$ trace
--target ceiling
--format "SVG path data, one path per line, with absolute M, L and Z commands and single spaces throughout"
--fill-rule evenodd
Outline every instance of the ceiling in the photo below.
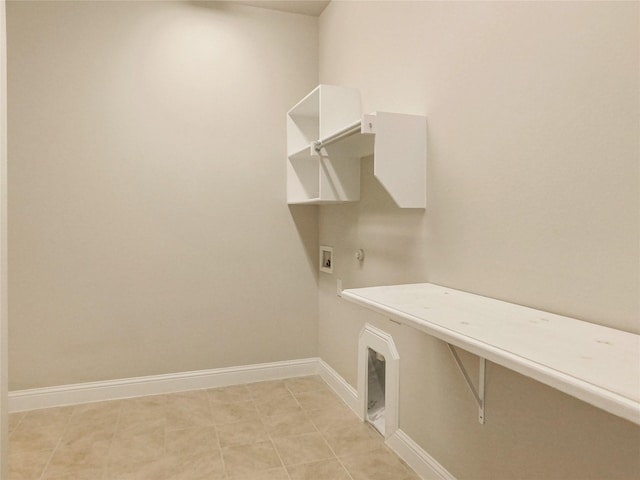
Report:
M 314 16 L 318 17 L 330 2 L 330 0 L 256 0 L 252 1 L 236 0 L 239 3 L 247 5 L 269 9 Z

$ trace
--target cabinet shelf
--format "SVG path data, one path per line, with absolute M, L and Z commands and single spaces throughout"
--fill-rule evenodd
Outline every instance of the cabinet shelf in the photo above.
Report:
M 312 145 L 308 145 L 305 147 L 300 149 L 289 154 L 288 158 L 291 160 L 312 160 L 313 158 L 312 154 L 311 153 Z
M 287 200 L 289 204 L 324 204 L 357 201 L 360 195 L 360 158 L 374 154 L 374 174 L 398 205 L 405 208 L 426 208 L 426 120 L 424 116 L 382 112 L 361 116 L 360 93 L 355 89 L 321 84 L 293 107 L 287 114 Z

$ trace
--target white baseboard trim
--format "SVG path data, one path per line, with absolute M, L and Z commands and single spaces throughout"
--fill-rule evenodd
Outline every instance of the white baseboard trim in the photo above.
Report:
M 319 374 L 321 377 L 335 392 L 360 419 L 363 420 L 363 412 L 360 411 L 360 404 L 358 398 L 357 390 L 348 383 L 331 367 L 321 359 L 319 359 Z
M 425 451 L 406 434 L 401 429 L 397 429 L 386 441 L 387 445 L 401 458 L 424 480 L 456 480 L 454 476 L 450 473 L 438 462 L 430 455 Z
M 222 387 L 239 384 L 319 374 L 319 358 L 310 358 L 297 360 L 197 371 L 122 379 L 24 390 L 9 392 L 8 405 L 9 412 L 15 412 L 101 401 L 111 400 L 192 390 Z

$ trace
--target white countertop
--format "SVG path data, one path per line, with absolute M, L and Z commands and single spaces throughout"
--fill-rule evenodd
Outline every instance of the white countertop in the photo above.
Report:
M 510 303 L 431 284 L 416 284 L 347 289 L 340 292 L 343 298 L 376 311 L 486 359 L 530 377 L 616 415 L 640 425 L 640 335 L 630 333 Z

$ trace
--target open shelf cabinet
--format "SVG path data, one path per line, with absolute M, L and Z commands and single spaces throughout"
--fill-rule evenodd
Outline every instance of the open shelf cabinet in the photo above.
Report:
M 359 199 L 360 164 L 355 161 L 347 161 L 343 158 L 330 158 L 326 155 L 321 155 L 314 150 L 314 144 L 319 139 L 328 137 L 350 124 L 360 121 L 360 95 L 356 89 L 326 85 L 320 85 L 293 107 L 287 114 L 287 147 L 288 153 L 287 176 L 287 203 L 312 204 L 333 203 L 355 201 Z
M 374 174 L 400 207 L 411 208 L 426 208 L 426 120 L 424 116 L 381 112 L 362 116 L 359 93 L 357 89 L 328 85 L 320 85 L 294 106 L 287 114 L 287 200 L 289 204 L 326 204 L 357 201 L 360 197 L 360 158 L 374 154 Z

